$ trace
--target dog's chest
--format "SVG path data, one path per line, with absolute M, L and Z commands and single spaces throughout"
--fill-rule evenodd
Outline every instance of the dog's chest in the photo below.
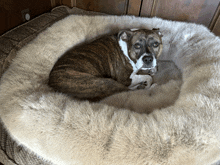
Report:
M 97 50 L 96 55 L 94 53 L 94 56 L 98 56 L 102 58 L 99 58 L 99 59 L 107 72 L 102 74 L 104 75 L 102 76 L 110 77 L 118 82 L 123 84 L 127 86 L 129 86 L 131 83 L 130 75 L 132 74 L 133 70 L 132 66 L 126 58 L 118 43 L 117 39 L 112 36 L 108 36 L 95 41 L 92 45 L 93 49 L 96 50 Z M 101 55 L 101 56 L 99 55 L 100 53 Z

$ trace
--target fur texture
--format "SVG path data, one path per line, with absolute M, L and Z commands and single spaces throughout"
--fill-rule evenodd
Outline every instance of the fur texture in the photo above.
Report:
M 108 97 L 99 102 L 105 104 L 119 108 L 124 108 L 140 113 L 150 113 L 154 110 L 164 108 L 173 105 L 178 98 L 180 91 L 180 90 L 182 83 L 182 76 L 180 71 L 175 65 L 172 61 L 162 61 L 158 60 L 158 69 L 157 73 L 153 76 L 153 83 L 150 88 L 144 88 L 147 90 L 138 90 L 118 93 Z
M 123 165 L 127 164 L 140 165 L 182 165 L 206 165 L 214 163 L 220 159 L 220 71 L 220 39 L 203 26 L 193 24 L 168 21 L 156 18 L 138 18 L 130 16 L 76 16 L 72 15 L 58 22 L 43 32 L 33 41 L 20 50 L 10 67 L 2 77 L 0 88 L 0 116 L 10 134 L 19 144 L 38 154 L 43 159 L 48 160 L 55 164 L 78 165 L 94 164 L 101 165 Z M 121 29 L 138 28 L 160 28 L 163 35 L 163 52 L 160 59 L 172 60 L 182 72 L 183 82 L 179 96 L 174 105 L 154 111 L 148 115 L 138 113 L 101 104 L 92 104 L 88 102 L 82 102 L 74 101 L 62 94 L 53 92 L 47 85 L 49 73 L 57 59 L 72 46 L 101 35 Z

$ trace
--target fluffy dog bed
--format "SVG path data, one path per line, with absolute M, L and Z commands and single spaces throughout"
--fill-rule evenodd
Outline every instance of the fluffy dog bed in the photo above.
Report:
M 71 15 L 59 21 L 38 35 L 36 39 L 32 41 L 21 49 L 12 63 L 1 79 L 0 92 L 0 115 L 6 129 L 17 143 L 25 148 L 30 152 L 37 154 L 41 159 L 51 162 L 52 164 L 83 165 L 89 164 L 110 165 L 116 164 L 121 165 L 129 164 L 142 165 L 155 165 L 159 164 L 168 165 L 206 165 L 216 163 L 220 158 L 220 45 L 220 39 L 203 26 L 194 24 L 168 21 L 157 18 L 139 18 L 131 16 L 81 16 Z M 160 28 L 163 35 L 163 42 L 164 48 L 160 59 L 167 60 L 173 60 L 182 73 L 183 81 L 178 98 L 174 104 L 165 108 L 155 110 L 148 115 L 134 112 L 124 108 L 117 108 L 99 103 L 90 103 L 86 101 L 76 101 L 60 93 L 56 93 L 47 86 L 49 72 L 58 58 L 71 47 L 87 40 L 122 29 L 135 27 L 148 28 Z M 132 103 L 136 103 L 140 100 L 134 98 Z

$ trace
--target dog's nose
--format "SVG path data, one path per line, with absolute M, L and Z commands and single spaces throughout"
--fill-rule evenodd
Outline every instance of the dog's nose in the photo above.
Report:
M 153 62 L 153 57 L 151 56 L 144 56 L 142 60 L 143 60 L 144 63 L 148 65 Z

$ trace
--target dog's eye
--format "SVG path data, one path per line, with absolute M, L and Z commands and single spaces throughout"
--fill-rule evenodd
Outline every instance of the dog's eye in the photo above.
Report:
M 141 48 L 141 44 L 137 43 L 133 46 L 137 49 L 140 49 Z
M 159 46 L 159 43 L 158 42 L 154 42 L 153 45 L 154 49 L 155 48 Z

